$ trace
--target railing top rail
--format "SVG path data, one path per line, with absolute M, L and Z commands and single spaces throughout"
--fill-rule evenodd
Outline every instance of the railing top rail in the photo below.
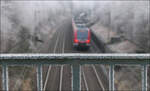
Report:
M 20 59 L 25 59 L 34 60 L 38 59 L 43 60 L 47 59 L 52 60 L 58 60 L 69 59 L 73 60 L 80 59 L 85 59 L 89 60 L 92 59 L 90 60 L 96 59 L 96 60 L 100 59 L 113 60 L 118 60 L 120 59 L 127 60 L 131 59 L 129 60 L 150 60 L 150 54 L 116 54 L 118 53 L 114 54 L 89 54 L 73 53 L 67 53 L 63 54 L 0 54 L 0 60 L 17 59 L 15 60 Z

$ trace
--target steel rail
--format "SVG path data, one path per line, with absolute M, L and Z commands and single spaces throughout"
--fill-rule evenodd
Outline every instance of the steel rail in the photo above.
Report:
M 46 89 L 47 84 L 49 76 L 51 69 L 51 65 L 50 67 L 49 65 L 48 69 L 47 73 L 48 71 L 46 78 L 43 89 L 45 91 Z
M 62 85 L 63 73 L 63 69 L 64 65 L 62 65 L 60 71 L 60 82 L 59 87 L 59 91 L 62 91 Z M 62 49 L 62 53 L 64 53 L 65 43 L 65 33 L 64 35 L 64 39 Z
M 47 84 L 49 76 L 51 70 L 51 66 L 52 65 L 48 66 L 48 70 L 47 73 L 46 78 L 43 89 L 45 91 L 46 89 Z M 57 37 L 56 41 L 53 52 L 54 54 L 56 51 L 56 49 L 58 44 L 59 36 Z M 60 34 L 58 31 L 58 35 Z
M 92 67 L 93 69 L 99 84 L 103 91 L 105 91 L 104 85 L 103 84 L 99 76 L 98 75 L 97 71 L 96 70 L 95 65 L 92 65 Z M 96 52 L 97 53 L 101 52 L 98 47 L 97 47 L 92 39 L 91 38 L 91 43 L 93 46 L 92 45 L 91 49 L 94 54 Z M 95 51 L 94 52 L 94 50 L 95 50 Z
M 94 65 L 92 65 L 92 67 L 96 76 L 97 79 L 99 84 L 103 91 L 105 91 L 104 85 L 103 84 L 99 76 L 98 75 L 98 74 Z
M 64 53 L 65 47 L 65 35 L 64 33 L 64 38 L 62 50 L 62 53 Z
M 58 36 L 56 40 L 56 42 L 54 48 L 53 53 L 56 53 L 56 50 L 58 43 L 60 35 L 59 31 L 58 34 Z
M 87 91 L 89 91 L 88 85 L 85 77 L 84 71 L 82 70 L 83 79 L 85 84 L 86 90 Z
M 60 82 L 59 87 L 59 91 L 62 91 L 62 85 L 63 73 L 63 69 L 64 65 L 61 66 L 60 75 Z

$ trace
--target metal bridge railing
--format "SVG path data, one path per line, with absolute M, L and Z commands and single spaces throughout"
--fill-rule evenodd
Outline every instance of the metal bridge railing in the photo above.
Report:
M 42 74 L 42 66 L 45 64 L 50 64 L 48 65 L 55 64 L 61 64 L 59 65 L 66 64 L 70 64 L 72 67 L 73 75 L 72 73 L 73 79 L 73 85 L 72 90 L 74 91 L 78 91 L 81 89 L 80 84 L 80 65 L 89 64 L 106 64 L 110 65 L 109 76 L 109 90 L 114 90 L 114 66 L 117 64 L 126 64 L 131 65 L 129 64 L 141 65 L 142 71 L 142 89 L 143 91 L 147 91 L 147 67 L 150 63 L 150 54 L 0 54 L 0 65 L 2 65 L 2 80 L 3 90 L 9 91 L 8 84 L 8 66 L 11 65 L 37 65 L 37 85 L 38 91 L 42 91 L 43 86 Z

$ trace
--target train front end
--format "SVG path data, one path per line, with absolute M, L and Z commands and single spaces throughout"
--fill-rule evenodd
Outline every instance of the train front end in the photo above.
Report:
M 89 49 L 91 40 L 90 37 L 90 30 L 87 28 L 79 28 L 76 30 L 74 30 L 74 41 L 73 46 L 78 49 Z

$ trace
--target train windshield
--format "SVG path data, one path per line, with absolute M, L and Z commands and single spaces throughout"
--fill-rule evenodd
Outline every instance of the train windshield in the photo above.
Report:
M 79 29 L 77 32 L 77 39 L 80 40 L 87 40 L 88 36 L 88 30 L 86 29 Z
M 80 28 L 85 28 L 86 30 L 86 28 L 85 24 L 77 24 L 77 27 Z

